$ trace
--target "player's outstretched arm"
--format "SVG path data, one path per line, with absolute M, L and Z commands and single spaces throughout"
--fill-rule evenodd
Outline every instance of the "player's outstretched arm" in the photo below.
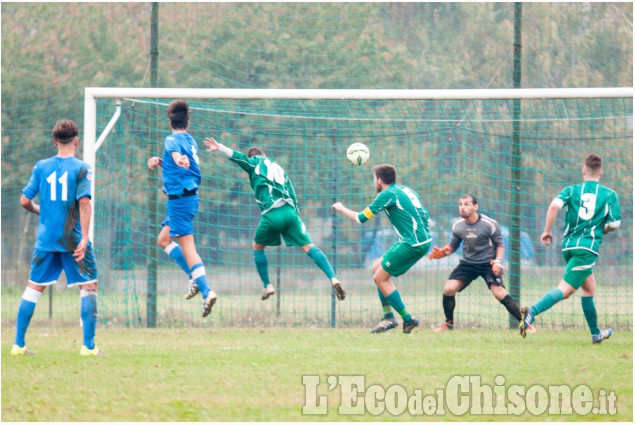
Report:
M 225 154 L 230 159 L 234 154 L 234 150 L 218 142 L 212 137 L 208 137 L 203 142 L 207 147 L 206 151 L 213 152 L 219 151 Z
M 434 246 L 429 254 L 429 259 L 440 259 L 446 256 L 451 254 L 453 252 L 452 248 L 450 244 L 446 244 L 443 248 L 441 248 Z
M 249 158 L 244 153 L 226 146 L 218 142 L 212 137 L 207 137 L 203 143 L 207 146 L 207 151 L 212 152 L 219 151 L 225 154 L 229 160 L 235 163 L 239 166 L 246 172 L 251 175 L 253 172 L 258 162 L 254 158 Z
M 220 149 L 221 144 L 216 141 L 213 137 L 208 137 L 203 142 L 207 148 L 206 150 L 209 152 L 213 152 L 221 150 Z
M 342 204 L 341 202 L 335 202 L 337 203 L 333 204 L 331 208 L 341 213 L 345 216 L 353 221 L 358 222 L 359 222 L 358 217 L 359 213 L 349 209 Z
M 40 205 L 36 204 L 32 200 L 28 198 L 23 194 L 24 195 L 21 195 L 20 203 L 23 208 L 32 213 L 39 215 L 40 211 Z
M 147 164 L 150 169 L 153 170 L 157 167 L 162 167 L 162 158 L 158 156 L 156 156 L 148 159 Z

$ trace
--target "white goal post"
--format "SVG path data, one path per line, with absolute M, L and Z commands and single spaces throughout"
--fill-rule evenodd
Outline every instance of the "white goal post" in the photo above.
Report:
M 121 99 L 155 98 L 172 99 L 278 99 L 353 100 L 482 100 L 505 99 L 545 99 L 590 98 L 632 98 L 635 90 L 631 87 L 539 89 L 531 88 L 515 89 L 408 90 L 404 89 L 393 90 L 385 89 L 217 89 L 171 88 L 127 88 L 105 87 L 85 87 L 84 110 L 83 160 L 92 166 L 94 173 L 96 165 L 96 152 L 119 118 L 121 110 Z M 116 99 L 116 109 L 110 121 L 98 139 L 97 134 L 97 102 L 98 98 L 107 98 Z M 92 182 L 93 200 L 93 216 L 90 223 L 89 237 L 92 241 L 94 234 L 94 200 L 95 178 Z

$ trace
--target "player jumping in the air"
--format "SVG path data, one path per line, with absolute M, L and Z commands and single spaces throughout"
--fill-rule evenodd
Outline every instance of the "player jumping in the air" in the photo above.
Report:
M 617 193 L 598 183 L 603 173 L 601 157 L 591 153 L 586 159 L 582 167 L 583 183 L 566 187 L 551 203 L 547 212 L 545 226 L 541 239 L 543 244 L 550 246 L 553 240 L 552 229 L 559 210 L 567 206 L 566 225 L 562 246 L 562 253 L 567 265 L 564 275 L 557 287 L 548 292 L 535 304 L 521 309 L 520 335 L 524 338 L 529 327 L 537 315 L 549 309 L 558 302 L 571 296 L 577 289 L 582 288 L 581 305 L 594 343 L 600 343 L 612 335 L 612 329 L 599 330 L 597 314 L 593 299 L 596 283 L 593 273 L 593 267 L 597 259 L 604 234 L 617 230 L 621 222 Z
M 378 293 L 383 309 L 384 314 L 383 319 L 371 333 L 380 333 L 396 327 L 398 323 L 393 314 L 392 309 L 398 312 L 403 319 L 403 333 L 409 333 L 419 324 L 419 320 L 408 313 L 397 288 L 390 280 L 391 276 L 400 276 L 410 269 L 415 263 L 427 253 L 431 240 L 428 228 L 429 215 L 426 209 L 422 206 L 419 196 L 408 187 L 396 184 L 396 168 L 391 165 L 385 164 L 373 167 L 375 189 L 378 194 L 373 202 L 360 213 L 348 209 L 340 202 L 334 203 L 331 207 L 350 219 L 359 223 L 364 223 L 370 219 L 377 213 L 384 210 L 399 237 L 399 241 L 392 246 L 372 267 L 374 281 L 378 288 Z
M 61 120 L 56 123 L 53 129 L 53 139 L 58 151 L 57 155 L 37 162 L 27 185 L 23 190 L 20 202 L 25 209 L 40 216 L 28 283 L 18 309 L 15 340 L 11 350 L 11 355 L 25 355 L 34 354 L 25 346 L 25 335 L 38 300 L 46 287 L 55 284 L 63 269 L 69 286 L 79 285 L 81 301 L 80 308 L 83 330 L 83 344 L 80 351 L 81 356 L 104 355 L 95 344 L 95 337 L 97 321 L 97 271 L 96 262 L 91 243 L 88 238 L 91 216 L 91 182 L 94 175 L 90 165 L 74 157 L 78 142 L 78 129 L 74 122 L 69 120 Z M 32 201 L 39 192 L 40 205 Z
M 158 238 L 159 243 L 191 279 L 189 291 L 185 298 L 189 299 L 196 295 L 200 289 L 203 299 L 202 317 L 206 317 L 210 312 L 217 299 L 215 292 L 208 286 L 205 267 L 196 249 L 193 233 L 193 220 L 198 211 L 199 202 L 198 191 L 201 180 L 197 143 L 187 131 L 189 124 L 189 106 L 184 100 L 174 100 L 168 105 L 167 113 L 173 133 L 165 138 L 163 158 L 153 157 L 148 160 L 148 166 L 152 169 L 162 165 L 163 190 L 168 195 L 167 210 L 167 218 L 163 223 L 163 227 Z M 178 244 L 174 242 L 172 238 L 177 238 Z
M 479 206 L 476 197 L 470 194 L 465 194 L 459 198 L 459 211 L 461 218 L 453 223 L 450 242 L 442 248 L 434 247 L 429 255 L 429 259 L 440 259 L 456 251 L 463 242 L 463 257 L 457 267 L 453 270 L 444 286 L 442 303 L 446 319 L 435 331 L 440 332 L 454 329 L 454 311 L 456 303 L 455 298 L 456 293 L 462 291 L 480 276 L 484 279 L 493 296 L 508 310 L 510 314 L 520 321 L 521 315 L 518 303 L 508 295 L 502 280 L 504 270 L 502 264 L 505 248 L 503 244 L 500 227 L 497 221 L 477 212 Z M 532 326 L 528 331 L 534 331 Z
M 262 212 L 252 245 L 253 253 L 257 271 L 263 283 L 264 288 L 261 299 L 265 300 L 275 293 L 275 288 L 270 282 L 268 271 L 268 262 L 265 252 L 266 246 L 277 246 L 281 244 L 280 235 L 288 246 L 297 246 L 310 257 L 329 279 L 338 299 L 344 301 L 346 294 L 340 282 L 336 277 L 334 270 L 324 253 L 313 244 L 299 215 L 299 208 L 292 184 L 282 167 L 266 156 L 260 148 L 254 147 L 249 149 L 247 155 L 224 145 L 209 137 L 204 142 L 210 152 L 220 151 L 245 171 L 249 177 L 250 184 L 255 193 L 256 201 Z

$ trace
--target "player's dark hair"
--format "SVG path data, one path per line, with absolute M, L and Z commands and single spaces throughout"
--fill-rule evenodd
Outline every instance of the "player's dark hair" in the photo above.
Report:
M 600 171 L 602 167 L 602 160 L 598 155 L 594 154 L 590 154 L 586 159 L 585 162 L 585 166 L 594 174 Z
M 396 182 L 396 178 L 397 174 L 396 169 L 393 165 L 387 164 L 381 164 L 373 167 L 373 171 L 376 177 L 382 180 L 383 184 L 390 185 Z
M 188 127 L 189 117 L 189 107 L 186 101 L 182 100 L 175 100 L 168 104 L 167 115 L 170 120 L 172 128 L 176 130 L 182 129 L 186 129 Z
M 470 198 L 472 202 L 473 205 L 477 205 L 478 204 L 478 200 L 477 199 L 474 195 L 470 194 L 465 194 L 461 196 L 460 199 L 465 199 Z
M 256 155 L 265 156 L 264 151 L 260 148 L 255 146 L 248 149 L 247 156 L 250 157 L 254 156 Z
M 69 120 L 59 120 L 55 125 L 53 129 L 53 138 L 59 143 L 63 144 L 67 144 L 74 140 L 78 135 L 78 127 L 73 121 Z

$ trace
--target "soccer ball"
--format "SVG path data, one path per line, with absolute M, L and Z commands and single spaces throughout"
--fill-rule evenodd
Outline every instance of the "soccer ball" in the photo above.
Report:
M 347 158 L 351 163 L 355 165 L 360 166 L 366 162 L 369 158 L 370 154 L 369 150 L 367 146 L 361 143 L 352 143 L 348 148 L 346 154 Z

